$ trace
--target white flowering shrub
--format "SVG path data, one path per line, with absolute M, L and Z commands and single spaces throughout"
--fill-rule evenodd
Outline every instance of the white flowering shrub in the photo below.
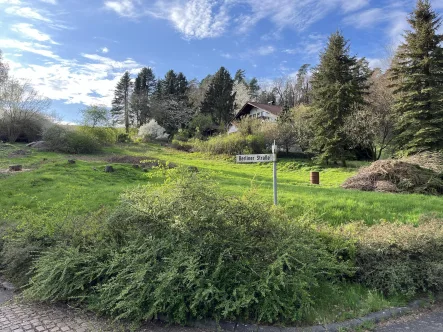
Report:
M 165 129 L 161 126 L 153 119 L 148 122 L 148 123 L 143 125 L 139 128 L 138 135 L 138 136 L 143 138 L 146 139 L 150 139 L 163 140 L 168 139 L 169 135 L 170 134 L 167 134 Z

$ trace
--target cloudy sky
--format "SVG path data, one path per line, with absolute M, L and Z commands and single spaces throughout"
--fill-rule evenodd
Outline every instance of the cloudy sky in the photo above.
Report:
M 162 76 L 170 69 L 183 72 L 189 79 L 196 78 L 201 79 L 224 65 L 234 74 L 237 69 L 245 69 L 248 77 L 257 77 L 265 82 L 284 75 L 291 75 L 304 63 L 316 64 L 329 34 L 339 29 L 350 39 L 352 53 L 367 57 L 372 66 L 377 66 L 386 54 L 386 49 L 400 42 L 402 31 L 407 28 L 406 15 L 414 6 L 414 0 L 0 0 L 0 46 L 15 76 L 29 80 L 44 94 L 53 100 L 52 107 L 64 120 L 73 121 L 78 120 L 78 111 L 85 105 L 96 103 L 110 105 L 114 88 L 119 78 L 126 69 L 135 75 L 142 66 L 151 66 L 157 76 Z M 433 5 L 440 13 L 443 9 L 443 0 L 433 0 Z

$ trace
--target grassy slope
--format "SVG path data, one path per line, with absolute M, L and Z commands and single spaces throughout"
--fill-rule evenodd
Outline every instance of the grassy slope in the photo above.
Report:
M 272 164 L 235 164 L 231 158 L 211 157 L 180 152 L 155 145 L 120 145 L 106 150 L 104 155 L 88 157 L 77 156 L 80 160 L 74 165 L 67 164 L 68 156 L 54 153 L 33 152 L 27 156 L 15 158 L 8 158 L 11 149 L 0 151 L 0 169 L 5 168 L 10 164 L 19 163 L 34 171 L 7 176 L 0 176 L 0 185 L 2 193 L 0 197 L 0 208 L 7 210 L 15 205 L 32 207 L 37 200 L 46 200 L 59 201 L 72 194 L 86 203 L 79 208 L 79 212 L 96 209 L 102 205 L 113 205 L 118 201 L 118 197 L 121 192 L 134 186 L 154 182 L 160 183 L 163 179 L 159 176 L 149 177 L 140 170 L 134 169 L 131 165 L 123 164 L 114 165 L 116 173 L 103 173 L 105 156 L 111 154 L 144 156 L 157 158 L 179 164 L 199 167 L 201 171 L 205 170 L 212 172 L 212 176 L 219 182 L 221 190 L 231 194 L 241 194 L 254 186 L 256 193 L 272 203 Z M 364 220 L 369 224 L 383 219 L 391 221 L 416 222 L 421 215 L 432 213 L 443 218 L 443 198 L 429 196 L 389 194 L 342 190 L 339 186 L 347 178 L 356 172 L 356 168 L 335 168 L 321 169 L 321 186 L 309 186 L 309 172 L 319 167 L 299 161 L 280 160 L 278 177 L 279 187 L 279 202 L 291 214 L 295 216 L 313 212 L 317 218 L 332 224 L 339 224 L 354 220 Z
M 233 163 L 232 158 L 213 157 L 179 152 L 154 145 L 122 145 L 106 149 L 105 154 L 93 156 L 74 156 L 77 162 L 74 166 L 67 163 L 70 156 L 53 153 L 31 151 L 30 155 L 13 158 L 8 157 L 13 150 L 20 149 L 27 150 L 22 146 L 17 145 L 12 148 L 5 148 L 0 145 L 0 169 L 4 169 L 11 164 L 22 164 L 33 171 L 10 175 L 0 175 L 0 212 L 6 212 L 15 206 L 31 208 L 38 213 L 41 202 L 75 202 L 74 212 L 83 213 L 98 209 L 101 205 L 110 206 L 115 205 L 121 192 L 134 186 L 150 183 L 161 183 L 163 179 L 160 173 L 151 172 L 145 173 L 126 164 L 114 164 L 115 173 L 104 173 L 103 169 L 107 163 L 104 159 L 111 154 L 143 156 L 165 160 L 180 164 L 198 167 L 200 171 L 211 171 L 212 175 L 220 184 L 220 189 L 231 194 L 240 194 L 253 187 L 257 188 L 256 193 L 272 203 L 272 168 L 271 164 L 239 165 Z M 337 168 L 321 169 L 322 186 L 309 186 L 309 171 L 319 168 L 301 161 L 280 160 L 279 164 L 279 188 L 280 202 L 292 215 L 296 216 L 313 211 L 324 221 L 336 224 L 356 220 L 365 220 L 369 223 L 379 219 L 398 220 L 413 222 L 422 214 L 433 212 L 443 217 L 443 198 L 413 195 L 398 195 L 349 191 L 339 188 L 341 183 L 356 172 L 356 167 L 347 169 Z M 325 284 L 320 294 L 316 294 L 317 305 L 306 312 L 305 322 L 313 324 L 347 319 L 394 305 L 402 304 L 404 299 L 386 299 L 376 292 L 372 292 L 359 285 L 344 284 L 334 287 Z

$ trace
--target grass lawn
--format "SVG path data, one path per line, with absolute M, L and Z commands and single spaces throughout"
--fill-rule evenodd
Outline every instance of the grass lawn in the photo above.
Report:
M 212 177 L 219 183 L 221 190 L 229 194 L 239 195 L 252 189 L 267 202 L 272 203 L 272 164 L 235 164 L 234 158 L 207 156 L 201 154 L 181 152 L 152 144 L 141 144 L 135 145 L 124 144 L 105 149 L 103 153 L 92 156 L 71 156 L 54 153 L 32 151 L 21 145 L 0 147 L 0 169 L 5 169 L 11 164 L 21 164 L 30 171 L 12 175 L 0 174 L 0 185 L 1 189 L 0 204 L 1 210 L 6 211 L 14 206 L 27 207 L 31 208 L 41 201 L 56 202 L 75 196 L 77 202 L 83 202 L 75 208 L 79 213 L 95 210 L 102 206 L 112 206 L 117 203 L 120 193 L 134 186 L 150 183 L 161 183 L 163 179 L 161 172 L 151 171 L 145 174 L 142 170 L 133 168 L 131 164 L 113 164 L 116 171 L 112 173 L 103 173 L 107 157 L 114 155 L 145 156 L 149 158 L 156 158 L 182 165 L 195 166 L 202 172 L 210 172 Z M 314 215 L 318 221 L 336 225 L 356 220 L 363 220 L 369 224 L 384 220 L 416 223 L 422 215 L 432 214 L 443 218 L 443 197 L 351 191 L 342 189 L 340 185 L 346 179 L 354 174 L 362 163 L 350 163 L 350 168 L 323 168 L 301 160 L 280 159 L 278 165 L 278 178 L 279 204 L 284 207 L 289 214 L 295 217 L 306 214 Z M 309 184 L 309 175 L 311 170 L 319 170 L 321 175 L 321 186 L 313 186 Z M 10 155 L 19 149 L 30 153 L 26 155 Z M 67 163 L 68 158 L 78 159 L 75 165 Z
M 240 195 L 252 189 L 267 204 L 272 204 L 272 164 L 235 164 L 234 158 L 181 152 L 153 144 L 122 144 L 107 148 L 100 154 L 85 156 L 72 156 L 48 152 L 37 152 L 18 144 L 14 145 L 0 144 L 0 219 L 14 209 L 14 216 L 21 216 L 17 209 L 31 209 L 37 216 L 50 210 L 52 204 L 58 203 L 57 207 L 68 213 L 82 214 L 95 211 L 101 207 L 111 208 L 117 204 L 121 193 L 134 187 L 151 183 L 160 184 L 165 180 L 162 170 L 150 170 L 146 172 L 129 164 L 113 163 L 115 173 L 104 173 L 104 166 L 110 164 L 107 159 L 113 156 L 135 156 L 159 159 L 181 165 L 197 167 L 201 173 L 209 173 L 212 178 L 218 182 L 221 191 L 231 195 Z M 280 159 L 278 165 L 279 204 L 292 216 L 297 217 L 307 214 L 315 217 L 316 222 L 337 225 L 356 220 L 364 220 L 368 225 L 383 220 L 416 223 L 422 215 L 432 214 L 443 218 L 443 198 L 431 196 L 375 193 L 344 190 L 339 187 L 343 181 L 354 174 L 365 163 L 351 162 L 348 168 L 331 167 L 327 168 L 318 166 L 303 160 Z M 307 311 L 304 318 L 305 323 L 313 324 L 344 320 L 365 314 L 391 306 L 404 304 L 405 298 L 394 298 L 386 299 L 382 295 L 355 284 L 344 284 L 340 285 L 325 285 L 319 294 L 315 294 L 316 305 Z M 321 174 L 321 186 L 313 186 L 308 183 L 311 170 L 318 170 Z M 22 164 L 27 171 L 14 174 L 2 172 L 12 164 Z M 76 164 L 68 164 L 67 159 L 76 159 Z

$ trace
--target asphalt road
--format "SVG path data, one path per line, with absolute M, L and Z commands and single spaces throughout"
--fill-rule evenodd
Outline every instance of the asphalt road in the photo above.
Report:
M 378 332 L 443 332 L 443 307 L 440 306 L 435 308 L 431 311 L 427 310 L 424 310 L 418 313 L 403 317 L 396 320 L 385 322 L 374 330 Z

